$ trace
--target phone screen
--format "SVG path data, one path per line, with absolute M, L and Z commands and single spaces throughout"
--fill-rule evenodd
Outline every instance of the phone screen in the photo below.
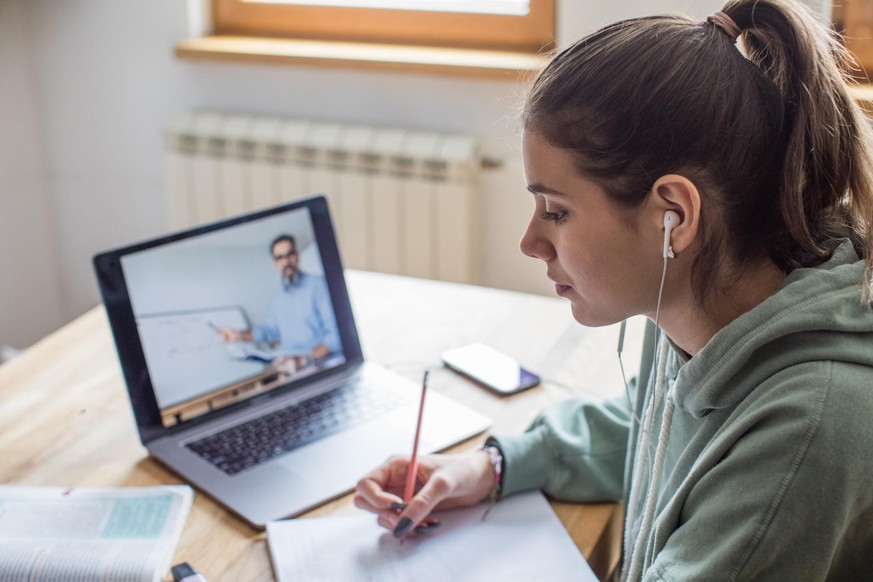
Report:
M 501 394 L 511 394 L 537 385 L 540 379 L 537 375 L 521 367 L 516 360 L 484 344 L 477 343 L 443 352 L 442 359 L 447 366 Z

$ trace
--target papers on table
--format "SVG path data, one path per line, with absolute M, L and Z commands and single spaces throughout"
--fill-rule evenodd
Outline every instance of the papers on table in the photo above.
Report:
M 267 523 L 267 532 L 272 561 L 278 581 L 323 580 L 402 582 L 499 580 L 503 582 L 539 580 L 580 582 L 598 580 L 541 493 L 532 492 L 508 497 L 496 504 L 483 521 L 486 504 L 436 514 L 442 523 L 440 528 L 404 539 L 403 543 L 377 524 L 373 514 L 332 517 L 306 518 Z

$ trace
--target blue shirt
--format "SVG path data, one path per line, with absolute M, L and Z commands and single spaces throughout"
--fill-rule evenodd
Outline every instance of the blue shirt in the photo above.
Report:
M 277 351 L 282 355 L 309 354 L 316 346 L 323 344 L 334 353 L 340 353 L 341 347 L 337 326 L 325 277 L 300 272 L 297 280 L 293 286 L 283 286 L 271 305 L 268 317 L 264 323 L 252 327 L 252 335 L 255 342 L 277 345 Z

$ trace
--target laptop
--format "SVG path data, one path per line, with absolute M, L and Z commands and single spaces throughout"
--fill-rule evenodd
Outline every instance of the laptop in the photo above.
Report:
M 360 477 L 393 454 L 411 452 L 422 386 L 364 359 L 346 287 L 343 270 L 325 197 L 316 196 L 97 254 L 93 262 L 141 440 L 151 455 L 254 527 L 262 529 L 268 521 L 297 515 L 350 491 Z M 489 428 L 490 419 L 433 391 L 428 394 L 420 446 L 422 451 L 440 451 Z

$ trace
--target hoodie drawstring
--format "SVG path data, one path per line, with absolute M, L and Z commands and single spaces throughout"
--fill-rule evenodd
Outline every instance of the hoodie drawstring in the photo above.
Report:
M 647 407 L 637 447 L 637 455 L 633 470 L 633 476 L 629 498 L 629 505 L 625 523 L 624 550 L 626 561 L 622 571 L 621 579 L 627 581 L 641 578 L 647 540 L 652 526 L 656 502 L 670 430 L 674 408 L 672 391 L 668 391 L 665 399 L 660 428 L 649 484 L 643 504 L 643 515 L 639 533 L 635 537 L 632 530 L 636 515 L 637 503 L 635 502 L 642 481 L 643 465 L 647 463 L 649 446 L 653 418 L 659 402 L 664 398 L 666 379 L 666 366 L 668 347 L 666 338 L 662 338 L 659 348 L 659 353 L 654 394 Z

